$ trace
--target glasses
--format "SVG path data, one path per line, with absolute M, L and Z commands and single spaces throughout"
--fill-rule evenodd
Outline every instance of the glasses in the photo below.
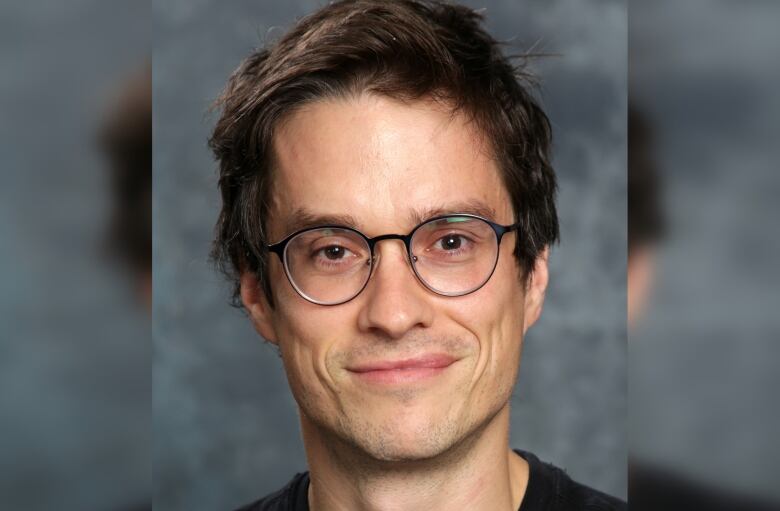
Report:
M 455 297 L 470 294 L 484 286 L 491 277 L 498 262 L 500 242 L 505 234 L 520 227 L 519 223 L 503 226 L 478 216 L 469 214 L 454 214 L 432 218 L 417 226 L 408 235 L 388 234 L 370 238 L 352 228 L 335 225 L 318 226 L 294 232 L 283 240 L 265 247 L 280 257 L 288 280 L 299 295 L 310 302 L 321 305 L 339 305 L 352 300 L 365 288 L 378 261 L 374 250 L 377 242 L 394 239 L 404 241 L 411 267 L 418 280 L 429 290 L 439 295 Z

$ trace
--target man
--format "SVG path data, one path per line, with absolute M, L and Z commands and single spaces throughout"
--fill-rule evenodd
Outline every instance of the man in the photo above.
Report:
M 244 508 L 265 510 L 453 510 L 620 509 L 626 504 L 572 481 L 564 472 L 508 445 L 510 396 L 517 376 L 523 336 L 540 315 L 547 283 L 549 246 L 558 239 L 554 172 L 549 163 L 550 129 L 546 115 L 528 93 L 521 78 L 480 25 L 480 16 L 467 8 L 433 2 L 360 0 L 333 3 L 304 19 L 274 45 L 247 58 L 231 78 L 219 103 L 222 113 L 210 142 L 219 163 L 222 206 L 213 256 L 236 282 L 236 300 L 244 307 L 259 334 L 278 347 L 298 409 L 310 472 L 297 475 L 285 488 Z

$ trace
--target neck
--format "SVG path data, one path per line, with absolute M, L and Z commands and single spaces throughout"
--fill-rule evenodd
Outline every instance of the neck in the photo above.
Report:
M 446 452 L 431 459 L 413 461 L 391 462 L 373 459 L 355 447 L 346 443 L 321 429 L 301 414 L 303 436 L 310 471 L 309 506 L 312 511 L 326 511 L 348 509 L 367 511 L 460 509 L 512 511 L 518 510 L 528 482 L 528 464 L 508 447 L 509 409 L 508 404 L 484 426 Z

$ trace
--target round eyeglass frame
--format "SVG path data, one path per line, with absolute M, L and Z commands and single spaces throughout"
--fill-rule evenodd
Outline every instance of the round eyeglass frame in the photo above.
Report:
M 375 247 L 378 242 L 391 239 L 397 239 L 403 241 L 411 268 L 418 281 L 427 289 L 440 296 L 456 297 L 468 295 L 481 289 L 490 279 L 495 271 L 500 255 L 500 245 L 504 235 L 521 227 L 520 222 L 509 225 L 501 225 L 478 215 L 465 213 L 461 214 L 454 213 L 433 217 L 424 221 L 415 227 L 407 235 L 395 234 L 385 234 L 370 238 L 358 230 L 348 226 L 332 224 L 313 226 L 293 232 L 279 242 L 265 246 L 268 251 L 275 253 L 279 257 L 284 269 L 285 274 L 290 284 L 299 295 L 306 300 L 317 305 L 328 306 L 340 305 L 348 302 L 359 296 L 367 286 L 373 274 L 376 259 L 375 252 Z M 470 218 L 482 221 L 491 227 L 495 234 L 497 247 L 496 256 L 490 272 L 481 284 L 470 290 L 464 292 L 448 293 L 437 290 L 430 286 L 419 273 L 415 264 L 417 258 L 412 252 L 412 239 L 418 230 L 429 223 L 450 218 L 464 218 Z M 290 273 L 287 261 L 287 247 L 292 240 L 301 234 L 320 229 L 336 229 L 345 230 L 355 233 L 365 241 L 371 255 L 369 259 L 369 273 L 363 285 L 350 297 L 344 300 L 332 303 L 319 301 L 307 295 L 295 282 Z

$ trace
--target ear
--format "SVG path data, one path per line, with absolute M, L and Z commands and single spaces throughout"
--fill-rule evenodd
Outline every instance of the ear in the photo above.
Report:
M 273 311 L 255 275 L 251 272 L 245 272 L 241 275 L 240 282 L 240 292 L 242 301 L 256 331 L 266 340 L 274 344 L 278 344 L 277 337 L 273 328 L 272 315 Z
M 532 271 L 528 278 L 525 296 L 523 335 L 537 321 L 541 314 L 543 307 L 546 289 L 548 284 L 548 271 L 549 245 L 537 257 Z

